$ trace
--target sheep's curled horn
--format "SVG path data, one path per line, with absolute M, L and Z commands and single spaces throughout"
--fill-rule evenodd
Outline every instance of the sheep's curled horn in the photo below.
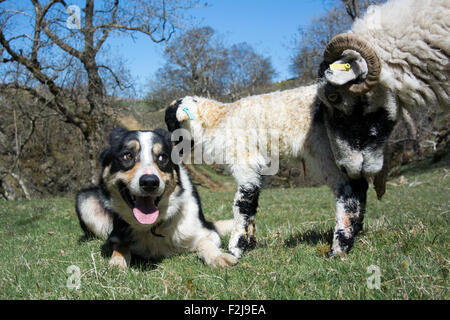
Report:
M 364 82 L 352 85 L 349 89 L 352 92 L 356 94 L 364 94 L 371 90 L 378 82 L 381 71 L 381 65 L 380 60 L 376 53 L 369 43 L 355 34 L 347 33 L 345 34 L 339 34 L 332 39 L 327 46 L 324 52 L 324 59 L 327 64 L 332 63 L 338 59 L 345 50 L 353 50 L 358 52 L 366 61 L 368 68 L 368 74 Z

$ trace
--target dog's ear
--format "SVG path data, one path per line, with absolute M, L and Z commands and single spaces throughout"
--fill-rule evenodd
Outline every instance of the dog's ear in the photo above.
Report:
M 160 128 L 156 128 L 153 132 L 159 135 L 164 138 L 164 140 L 170 143 L 172 143 L 172 134 L 168 131 Z
M 105 149 L 100 153 L 99 160 L 103 167 L 107 166 L 108 165 L 112 162 L 113 154 L 113 150 L 114 146 L 116 146 L 121 139 L 128 131 L 128 130 L 122 127 L 117 127 L 119 128 L 115 128 L 110 132 L 109 137 L 109 147 Z
M 112 163 L 112 155 L 111 148 L 109 147 L 105 149 L 100 153 L 99 160 L 103 168 L 104 167 L 105 167 Z
M 125 128 L 121 127 L 117 127 L 119 128 L 114 128 L 111 132 L 109 136 L 109 142 L 110 146 L 114 145 L 122 137 L 129 131 Z
M 153 132 L 157 134 L 163 138 L 165 142 L 169 145 L 173 145 L 173 144 L 171 140 L 171 132 L 168 131 L 160 128 L 156 128 L 158 129 L 154 129 Z

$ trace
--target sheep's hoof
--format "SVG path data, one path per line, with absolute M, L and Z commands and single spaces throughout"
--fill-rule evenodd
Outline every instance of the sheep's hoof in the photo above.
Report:
M 229 252 L 237 258 L 241 257 L 244 251 L 252 249 L 256 246 L 256 239 L 254 235 L 250 235 L 247 233 L 243 233 L 245 234 L 237 235 L 232 235 L 230 239 L 237 239 L 239 240 L 235 241 L 230 240 L 229 247 Z
M 222 253 L 222 254 L 215 258 L 210 264 L 210 266 L 215 267 L 228 267 L 233 265 L 237 263 L 238 261 L 238 259 L 233 255 L 226 253 Z
M 330 258 L 334 258 L 338 256 L 338 255 L 342 253 L 337 253 L 333 250 L 332 249 L 327 253 L 327 257 Z
M 342 249 L 341 248 L 335 249 L 331 248 L 329 252 L 327 253 L 327 257 L 330 258 L 341 258 L 341 260 L 345 259 L 347 256 L 349 249 L 348 250 Z

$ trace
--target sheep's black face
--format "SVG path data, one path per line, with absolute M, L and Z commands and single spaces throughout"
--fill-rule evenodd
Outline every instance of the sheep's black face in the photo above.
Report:
M 395 100 L 390 92 L 376 89 L 366 94 L 356 94 L 349 91 L 351 83 L 347 83 L 341 86 L 337 86 L 328 82 L 325 77 L 319 78 L 318 94 L 330 143 L 337 166 L 351 178 L 356 179 L 363 177 L 369 178 L 374 176 L 382 170 L 383 166 L 385 144 L 394 127 L 397 118 Z
M 398 116 L 395 96 L 389 89 L 385 88 L 378 82 L 373 82 L 363 90 L 354 90 L 356 84 L 362 83 L 366 84 L 370 73 L 367 62 L 360 53 L 352 50 L 345 50 L 338 59 L 331 64 L 323 62 L 320 67 L 318 85 L 318 93 L 330 143 L 337 165 L 352 179 L 366 178 L 374 176 L 382 170 L 383 166 L 385 144 L 393 129 Z M 341 66 L 346 66 L 343 70 Z
M 355 179 L 362 177 L 369 177 L 373 176 L 382 170 L 384 155 L 384 149 L 386 141 L 392 131 L 395 122 L 391 120 L 385 108 L 379 108 L 373 112 L 364 112 L 366 105 L 365 101 L 360 101 L 360 103 L 355 105 L 352 112 L 346 113 L 336 108 L 330 108 L 323 104 L 324 114 L 324 119 L 326 126 L 328 135 L 336 163 L 350 178 Z

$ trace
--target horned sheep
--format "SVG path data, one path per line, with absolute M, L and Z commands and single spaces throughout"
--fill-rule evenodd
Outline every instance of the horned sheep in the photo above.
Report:
M 446 0 L 395 0 L 371 9 L 363 18 L 355 22 L 351 32 L 335 37 L 326 48 L 317 84 L 284 91 L 248 97 L 227 105 L 207 98 L 189 96 L 174 102 L 166 111 L 166 123 L 170 131 L 182 128 L 188 129 L 194 144 L 202 147 L 204 154 L 221 154 L 226 153 L 230 170 L 237 182 L 238 187 L 233 204 L 234 226 L 229 243 L 229 251 L 237 257 L 255 244 L 255 226 L 254 221 L 264 172 L 273 160 L 265 151 L 269 137 L 275 135 L 278 142 L 277 149 L 280 157 L 292 157 L 302 159 L 309 178 L 319 180 L 330 187 L 336 198 L 336 222 L 330 254 L 335 255 L 349 250 L 353 245 L 355 236 L 362 227 L 369 179 L 380 173 L 383 165 L 383 153 L 385 143 L 404 107 L 438 105 L 449 110 L 449 68 L 450 36 L 449 30 L 450 2 Z M 335 71 L 329 64 L 350 64 L 349 70 Z M 236 144 L 252 145 L 256 143 L 260 148 L 247 149 L 240 153 Z
M 439 108 L 448 112 L 450 108 L 450 13 L 450 0 L 393 0 L 382 5 L 371 7 L 363 18 L 356 21 L 349 33 L 338 35 L 330 41 L 324 53 L 324 61 L 320 67 L 318 95 L 325 107 L 325 121 L 334 156 L 338 165 L 353 179 L 375 176 L 382 171 L 386 141 L 403 112 L 411 110 L 420 112 L 426 108 Z M 350 64 L 350 70 L 336 70 L 329 67 L 338 64 Z

